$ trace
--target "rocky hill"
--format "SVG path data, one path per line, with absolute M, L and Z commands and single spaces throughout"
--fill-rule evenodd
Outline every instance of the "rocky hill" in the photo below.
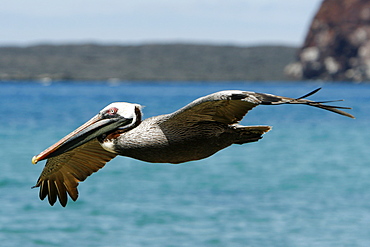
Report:
M 316 15 L 313 19 L 305 41 L 297 56 L 297 62 L 293 63 L 286 68 L 286 73 L 297 79 L 315 79 L 337 81 L 370 81 L 370 0 L 324 0 Z
M 258 80 L 286 80 L 287 76 L 283 72 L 285 66 L 294 61 L 297 49 L 293 47 L 275 46 L 261 46 L 249 47 L 181 44 L 169 44 L 122 46 L 109 46 L 90 44 L 83 44 L 79 45 L 41 45 L 25 47 L 0 47 L 0 80 L 27 80 L 31 79 L 72 80 L 158 80 L 175 81 L 194 80 L 213 81 Z

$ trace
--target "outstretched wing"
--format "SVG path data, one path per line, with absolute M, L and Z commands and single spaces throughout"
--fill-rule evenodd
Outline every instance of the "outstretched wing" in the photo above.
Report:
M 78 197 L 78 192 L 77 187 L 79 182 L 84 181 L 88 176 L 102 168 L 105 164 L 116 156 L 116 154 L 111 153 L 103 149 L 96 138 L 70 151 L 55 157 L 49 158 L 35 186 L 33 187 L 40 187 L 40 191 L 39 196 L 42 201 L 47 195 L 50 205 L 54 205 L 58 197 L 58 199 L 62 206 L 66 206 L 68 198 L 67 199 L 67 194 L 75 201 Z
M 239 122 L 247 113 L 250 110 L 261 103 L 261 100 L 257 98 L 255 93 L 251 92 L 235 90 L 230 90 L 226 91 L 221 91 L 199 98 L 182 108 L 171 114 L 169 121 L 187 120 L 186 122 L 215 121 L 227 124 L 233 124 Z
M 355 118 L 354 116 L 348 113 L 341 110 L 339 109 L 353 109 L 349 107 L 336 106 L 324 104 L 326 103 L 330 103 L 340 101 L 344 101 L 342 100 L 336 100 L 322 101 L 318 102 L 305 99 L 305 98 L 314 94 L 320 90 L 322 88 L 318 88 L 298 98 L 291 98 L 279 96 L 268 94 L 260 94 L 261 104 L 268 105 L 290 104 L 302 104 L 311 106 L 315 107 L 334 112 L 335 113 L 346 116 L 351 118 Z
M 352 108 L 327 105 L 322 104 L 326 103 L 333 101 L 317 102 L 308 100 L 303 98 L 313 94 L 320 90 L 319 88 L 299 98 L 291 98 L 269 94 L 235 90 L 221 91 L 202 97 L 194 101 L 170 115 L 168 121 L 173 122 L 183 121 L 190 122 L 211 121 L 215 121 L 227 124 L 234 124 L 239 122 L 251 109 L 260 104 L 267 105 L 290 104 L 304 104 L 325 109 L 348 117 L 355 118 L 350 114 L 338 109 L 350 109 Z

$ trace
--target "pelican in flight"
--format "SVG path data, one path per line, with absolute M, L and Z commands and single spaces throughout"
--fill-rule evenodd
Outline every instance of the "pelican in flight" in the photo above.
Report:
M 152 163 L 171 163 L 175 164 L 203 159 L 233 144 L 241 144 L 255 142 L 262 138 L 262 135 L 270 130 L 271 126 L 243 126 L 238 124 L 250 109 L 260 105 L 301 104 L 322 108 L 354 119 L 352 115 L 338 109 L 350 109 L 352 108 L 327 105 L 323 104 L 333 101 L 325 101 L 317 102 L 304 99 L 320 90 L 319 88 L 299 98 L 291 98 L 262 93 L 235 90 L 221 91 L 199 98 L 182 108 L 172 113 L 153 117 L 142 120 L 141 106 L 137 104 L 118 102 L 108 105 L 95 116 L 84 124 L 33 158 L 32 163 L 47 159 L 46 164 L 35 186 L 40 188 L 39 196 L 42 201 L 47 197 L 51 206 L 59 199 L 60 204 L 65 207 L 68 199 L 67 194 L 75 201 L 78 197 L 77 183 L 85 180 L 88 176 L 97 171 L 117 155 L 125 156 Z

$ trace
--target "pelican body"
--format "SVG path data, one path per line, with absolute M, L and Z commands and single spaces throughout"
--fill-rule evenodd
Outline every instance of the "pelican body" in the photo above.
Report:
M 176 123 L 170 123 L 171 115 L 163 115 L 146 119 L 138 126 L 126 132 L 118 133 L 114 133 L 98 137 L 99 142 L 105 150 L 120 155 L 129 157 L 148 162 L 157 163 L 171 163 L 176 164 L 205 158 L 210 156 L 218 151 L 235 143 L 244 143 L 258 141 L 263 133 L 268 131 L 271 127 L 265 126 L 246 127 L 235 125 L 230 125 L 214 121 L 206 122 L 193 122 L 189 118 L 189 122 L 185 119 Z
M 78 197 L 77 187 L 79 182 L 84 181 L 88 176 L 97 171 L 117 155 L 125 156 L 152 163 L 171 163 L 176 164 L 206 158 L 223 149 L 233 144 L 241 144 L 258 141 L 262 135 L 270 130 L 271 126 L 243 126 L 238 124 L 249 110 L 259 105 L 304 104 L 324 109 L 352 118 L 354 116 L 339 109 L 352 109 L 347 107 L 332 106 L 323 104 L 333 101 L 317 102 L 304 99 L 320 90 L 319 88 L 299 98 L 290 98 L 269 94 L 232 90 L 217 92 L 200 98 L 180 109 L 170 114 L 156 116 L 143 120 L 141 108 L 139 104 L 120 102 L 113 103 L 104 108 L 94 117 L 59 141 L 31 159 L 34 164 L 47 158 L 47 162 L 35 186 L 40 188 L 40 199 L 48 198 L 49 203 L 53 206 L 58 198 L 62 206 L 66 206 L 68 198 L 67 194 L 75 201 Z

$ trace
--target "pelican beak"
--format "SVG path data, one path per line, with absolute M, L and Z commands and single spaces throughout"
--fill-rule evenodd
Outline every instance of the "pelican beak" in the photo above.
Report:
M 116 129 L 132 123 L 133 119 L 131 118 L 115 117 L 117 118 L 102 118 L 100 114 L 98 114 L 81 126 L 63 138 L 59 141 L 42 152 L 36 156 L 32 157 L 32 163 L 35 164 L 39 161 L 59 155 L 71 150 L 103 134 L 107 133 Z

